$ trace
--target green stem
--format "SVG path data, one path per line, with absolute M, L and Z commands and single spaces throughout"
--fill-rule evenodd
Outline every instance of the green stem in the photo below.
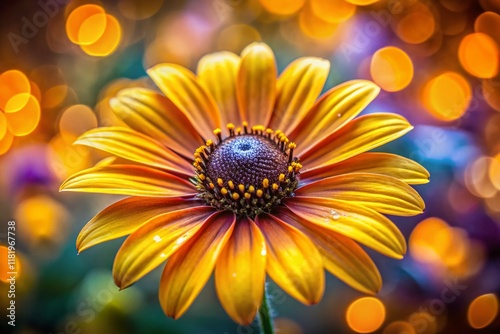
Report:
M 274 328 L 274 324 L 273 319 L 271 315 L 271 311 L 269 301 L 269 297 L 267 293 L 267 289 L 266 289 L 262 303 L 259 310 L 258 316 L 258 320 L 261 334 L 273 334 L 275 333 Z

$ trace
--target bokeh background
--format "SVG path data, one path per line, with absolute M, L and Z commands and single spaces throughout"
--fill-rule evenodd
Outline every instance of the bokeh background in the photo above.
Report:
M 365 112 L 396 112 L 408 118 L 415 128 L 409 135 L 381 148 L 417 160 L 431 172 L 431 183 L 417 187 L 428 205 L 424 215 L 395 220 L 409 242 L 409 253 L 401 262 L 370 252 L 382 273 L 384 287 L 378 295 L 367 298 L 328 274 L 325 296 L 319 305 L 308 307 L 299 304 L 270 282 L 268 286 L 280 334 L 318 333 L 500 333 L 500 321 L 497 315 L 500 283 L 500 0 L 196 0 L 103 1 L 81 0 L 1 1 L 0 18 L 0 296 L 1 333 L 206 333 L 237 334 L 258 333 L 257 326 L 239 327 L 221 309 L 211 280 L 186 315 L 175 321 L 164 316 L 157 300 L 160 269 L 153 272 L 132 287 L 120 292 L 112 283 L 111 269 L 114 256 L 122 240 L 106 243 L 76 255 L 75 242 L 79 229 L 96 213 L 119 198 L 107 195 L 58 193 L 59 183 L 72 173 L 90 167 L 107 156 L 99 151 L 71 145 L 77 136 L 97 126 L 120 125 L 107 103 L 123 87 L 152 85 L 144 70 L 160 62 L 173 62 L 195 70 L 198 59 L 204 54 L 224 49 L 238 53 L 252 41 L 264 41 L 274 49 L 280 71 L 292 60 L 301 56 L 320 56 L 333 63 L 325 89 L 347 80 L 359 78 L 374 80 L 384 90 Z M 17 279 L 16 284 L 16 328 L 7 325 L 7 222 L 16 220 Z

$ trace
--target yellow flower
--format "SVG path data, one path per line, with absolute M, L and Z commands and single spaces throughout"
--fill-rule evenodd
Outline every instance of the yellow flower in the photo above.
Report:
M 366 293 L 376 293 L 381 287 L 381 277 L 375 265 L 358 242 L 392 258 L 402 259 L 406 249 L 405 239 L 395 225 L 382 214 L 408 216 L 421 213 L 425 207 L 421 197 L 409 184 L 427 183 L 429 174 L 421 165 L 397 155 L 365 152 L 400 137 L 413 128 L 402 116 L 382 113 L 353 118 L 378 95 L 379 88 L 371 82 L 362 80 L 349 81 L 330 90 L 317 100 L 329 71 L 329 61 L 317 58 L 300 58 L 290 64 L 278 78 L 274 56 L 268 45 L 256 43 L 247 47 L 240 56 L 227 52 L 209 54 L 199 61 L 197 75 L 176 64 L 160 64 L 147 71 L 164 95 L 141 87 L 123 90 L 110 102 L 114 111 L 130 128 L 117 127 L 99 128 L 83 134 L 75 143 L 93 147 L 110 153 L 129 162 L 106 161 L 70 177 L 60 188 L 66 191 L 96 192 L 131 196 L 104 209 L 85 226 L 78 237 L 77 248 L 81 251 L 102 242 L 128 235 L 116 256 L 113 273 L 116 284 L 123 290 L 166 261 L 159 288 L 159 299 L 164 312 L 177 319 L 188 309 L 214 271 L 217 294 L 224 309 L 237 323 L 250 324 L 262 301 L 266 274 L 292 297 L 307 305 L 318 303 L 324 293 L 324 268 L 354 288 Z

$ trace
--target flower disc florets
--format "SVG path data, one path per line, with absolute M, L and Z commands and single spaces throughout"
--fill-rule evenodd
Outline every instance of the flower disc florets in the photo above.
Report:
M 283 198 L 292 196 L 298 182 L 297 176 L 301 166 L 297 158 L 293 158 L 293 151 L 296 146 L 295 143 L 290 143 L 287 137 L 280 131 L 275 131 L 259 126 L 255 126 L 250 129 L 247 124 L 243 122 L 243 128 L 235 128 L 233 124 L 228 124 L 229 136 L 222 139 L 222 132 L 219 128 L 213 131 L 218 138 L 217 144 L 210 140 L 204 145 L 198 148 L 195 153 L 194 167 L 197 174 L 196 182 L 200 197 L 208 204 L 221 210 L 231 210 L 241 217 L 247 216 L 253 218 L 260 213 L 267 212 L 280 203 Z

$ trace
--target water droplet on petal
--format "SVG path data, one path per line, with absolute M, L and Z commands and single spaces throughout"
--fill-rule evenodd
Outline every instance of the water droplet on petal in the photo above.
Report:
M 339 213 L 334 210 L 331 210 L 330 213 L 332 217 L 334 220 L 338 220 L 341 217 Z
M 179 245 L 183 243 L 188 237 L 189 235 L 190 234 L 186 233 L 180 237 L 176 240 L 176 244 Z
M 155 235 L 153 238 L 154 241 L 156 242 L 160 242 L 162 239 L 159 235 Z
M 268 253 L 267 252 L 264 248 L 262 251 L 261 249 L 261 255 L 264 256 Z

